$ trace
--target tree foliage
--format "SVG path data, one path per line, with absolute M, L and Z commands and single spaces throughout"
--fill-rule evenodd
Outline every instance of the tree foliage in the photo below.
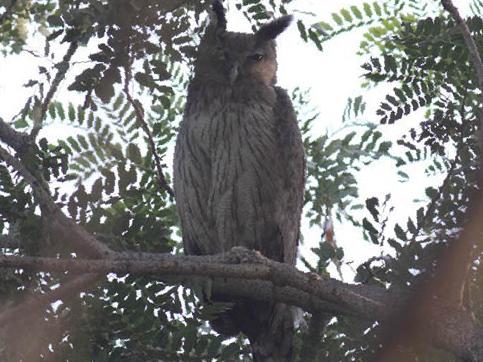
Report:
M 310 261 L 303 246 L 300 258 L 306 269 L 327 277 L 330 264 L 345 264 L 344 251 L 330 240 L 328 222 L 335 223 L 335 230 L 354 228 L 364 240 L 379 246 L 380 254 L 355 267 L 355 282 L 407 291 L 435 269 L 437 257 L 459 233 L 466 221 L 466 211 L 480 183 L 481 147 L 480 125 L 481 95 L 467 46 L 455 21 L 436 4 L 414 0 L 389 0 L 358 3 L 320 19 L 307 16 L 296 22 L 301 38 L 322 51 L 324 44 L 345 33 L 360 31 L 361 41 L 357 51 L 361 60 L 362 90 L 367 93 L 383 84 L 391 86 L 374 115 L 366 110 L 366 99 L 355 94 L 347 103 L 338 133 L 313 134 L 312 125 L 321 118 L 307 91 L 292 89 L 307 156 L 306 218 L 313 229 L 322 234 L 319 241 L 311 241 L 317 262 Z M 114 250 L 177 254 L 182 251 L 174 202 L 162 180 L 170 180 L 169 156 L 183 108 L 190 68 L 210 2 L 173 0 L 65 0 L 38 2 L 9 0 L 0 4 L 0 44 L 4 55 L 23 54 L 30 40 L 45 42 L 43 58 L 54 60 L 52 67 L 40 66 L 38 77 L 24 85 L 32 91 L 24 106 L 13 119 L 0 119 L 20 132 L 32 135 L 31 141 L 17 148 L 2 137 L 2 143 L 42 184 L 70 218 Z M 160 281 L 155 275 L 109 275 L 90 291 L 48 307 L 41 323 L 57 332 L 46 336 L 30 335 L 24 337 L 38 340 L 43 359 L 82 361 L 153 360 L 243 360 L 250 357 L 249 345 L 242 335 L 226 341 L 209 329 L 207 321 L 228 305 L 203 304 L 191 289 Z M 31 185 L 5 161 L 0 164 L 0 248 L 5 255 L 70 257 L 76 251 L 49 227 L 49 215 L 41 201 L 35 197 Z M 382 330 L 380 321 L 351 317 L 304 313 L 297 331 L 295 349 L 300 360 L 356 361 L 372 359 L 379 349 Z M 403 216 L 390 197 L 361 199 L 357 179 L 365 166 L 382 159 L 391 161 L 404 183 L 409 168 L 424 163 L 426 176 L 444 175 L 441 185 L 424 185 L 426 198 L 414 204 L 415 213 Z M 70 279 L 69 273 L 28 272 L 22 269 L 0 268 L 0 304 L 19 303 L 25 295 L 46 293 Z M 233 8 L 256 25 L 272 16 L 297 10 L 296 1 L 235 0 Z M 483 318 L 480 255 L 475 253 L 465 287 L 465 302 L 478 320 Z M 482 2 L 473 0 L 466 23 L 481 52 L 483 40 Z M 0 352 L 2 360 L 24 360 L 30 351 L 13 348 L 20 342 L 3 331 Z M 396 143 L 386 136 L 385 130 L 407 120 L 411 113 L 417 121 L 407 134 L 401 134 Z M 454 360 L 439 350 L 431 350 L 422 355 L 410 350 L 412 360 Z M 49 131 L 57 126 L 65 130 L 60 137 L 49 137 Z M 68 87 L 68 95 L 57 90 L 61 83 Z

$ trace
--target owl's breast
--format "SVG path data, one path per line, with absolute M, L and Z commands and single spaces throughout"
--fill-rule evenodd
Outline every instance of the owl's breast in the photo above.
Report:
M 270 90 L 262 92 L 242 93 L 238 90 L 227 88 L 222 91 L 213 92 L 208 88 L 201 92 L 196 92 L 197 96 L 188 106 L 184 121 L 185 127 L 189 130 L 187 135 L 192 143 L 196 144 L 206 155 L 210 155 L 217 146 L 223 144 L 230 148 L 237 146 L 232 142 L 242 141 L 248 137 L 253 137 L 259 134 L 274 132 L 275 122 L 274 112 L 275 100 L 275 94 Z
M 195 240 L 200 254 L 207 254 L 225 251 L 236 245 L 242 245 L 251 249 L 260 250 L 264 255 L 277 260 L 285 260 L 281 238 L 286 238 L 294 247 L 298 230 L 296 213 L 294 221 L 290 224 L 295 231 L 288 233 L 283 230 L 288 218 L 283 216 L 287 209 L 291 192 L 288 181 L 290 163 L 284 152 L 284 146 L 291 144 L 282 136 L 286 121 L 281 116 L 293 118 L 293 114 L 280 107 L 280 100 L 270 92 L 237 94 L 232 90 L 214 93 L 208 88 L 190 94 L 177 142 L 175 153 L 175 191 L 180 195 L 177 201 L 186 235 L 191 230 L 189 239 Z M 184 198 L 183 194 L 191 196 Z

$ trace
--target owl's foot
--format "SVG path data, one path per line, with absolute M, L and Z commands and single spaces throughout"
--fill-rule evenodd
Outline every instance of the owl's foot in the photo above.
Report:
M 232 262 L 240 264 L 246 264 L 250 263 L 254 264 L 265 263 L 268 259 L 259 252 L 260 251 L 255 250 L 251 250 L 244 247 L 236 246 L 231 249 L 229 253 L 231 257 L 234 257 Z

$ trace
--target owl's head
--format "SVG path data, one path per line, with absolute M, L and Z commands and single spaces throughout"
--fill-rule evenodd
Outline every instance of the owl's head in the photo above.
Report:
M 212 15 L 210 23 L 201 41 L 195 66 L 195 76 L 203 81 L 214 82 L 233 86 L 239 82 L 261 82 L 267 85 L 273 85 L 276 81 L 277 64 L 276 59 L 275 38 L 287 28 L 292 20 L 292 16 L 283 16 L 264 25 L 254 33 L 239 33 L 226 31 L 226 20 L 223 6 L 219 0 L 214 0 L 212 8 Z

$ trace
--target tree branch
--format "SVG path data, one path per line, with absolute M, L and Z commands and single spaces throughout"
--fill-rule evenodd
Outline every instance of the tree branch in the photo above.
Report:
M 409 296 L 402 292 L 388 291 L 383 288 L 364 285 L 350 285 L 333 279 L 316 277 L 313 273 L 304 273 L 288 265 L 265 258 L 258 253 L 237 247 L 226 253 L 213 256 L 177 256 L 152 254 L 146 261 L 137 253 L 130 253 L 117 254 L 116 259 L 102 260 L 59 259 L 6 256 L 0 256 L 0 266 L 49 271 L 66 271 L 104 274 L 108 272 L 157 275 L 168 283 L 180 283 L 189 286 L 193 276 L 208 278 L 213 281 L 213 290 L 236 296 L 243 296 L 266 301 L 278 301 L 297 306 L 312 312 L 323 312 L 335 315 L 343 315 L 370 320 L 386 321 L 401 313 L 401 307 L 409 300 Z M 433 300 L 432 307 L 426 310 L 426 340 L 459 356 L 474 361 L 480 360 L 483 355 L 483 331 L 465 311 L 446 305 L 439 305 Z
M 105 273 L 109 272 L 139 274 L 151 274 L 169 276 L 192 276 L 234 278 L 242 278 L 246 280 L 255 280 L 270 281 L 276 287 L 282 287 L 287 286 L 301 291 L 316 298 L 339 305 L 343 309 L 352 310 L 365 317 L 371 317 L 375 311 L 385 309 L 386 300 L 391 294 L 382 288 L 370 287 L 362 287 L 343 283 L 334 279 L 325 279 L 314 277 L 314 274 L 301 272 L 287 264 L 275 262 L 260 255 L 256 252 L 237 247 L 228 253 L 216 255 L 217 262 L 211 262 L 212 256 L 205 257 L 175 256 L 155 258 L 156 254 L 149 260 L 138 259 L 135 255 L 124 254 L 122 258 L 97 260 L 75 259 L 63 259 L 32 257 L 0 256 L 0 267 L 14 267 L 34 270 L 53 271 L 63 271 L 67 270 L 78 273 Z M 398 306 L 392 303 L 392 307 Z

